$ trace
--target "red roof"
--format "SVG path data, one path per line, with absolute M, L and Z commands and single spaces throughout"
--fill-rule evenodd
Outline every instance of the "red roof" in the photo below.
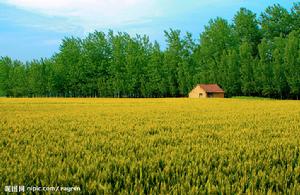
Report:
M 197 86 L 200 86 L 204 91 L 208 92 L 223 93 L 224 93 L 224 90 L 220 88 L 217 84 L 200 84 Z

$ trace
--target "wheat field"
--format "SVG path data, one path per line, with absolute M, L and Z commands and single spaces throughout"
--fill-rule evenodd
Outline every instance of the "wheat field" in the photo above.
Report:
M 185 98 L 161 99 L 69 99 L 57 98 L 18 99 L 0 98 L 0 182 L 1 192 L 6 185 L 41 186 L 79 186 L 82 193 L 120 194 L 167 194 L 232 193 L 300 193 L 300 101 L 292 101 L 232 99 L 189 99 Z

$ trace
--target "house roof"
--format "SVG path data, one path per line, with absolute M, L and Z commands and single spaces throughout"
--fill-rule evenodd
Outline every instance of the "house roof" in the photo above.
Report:
M 204 91 L 208 92 L 223 93 L 224 93 L 224 90 L 220 88 L 217 84 L 200 84 L 197 86 L 200 86 Z

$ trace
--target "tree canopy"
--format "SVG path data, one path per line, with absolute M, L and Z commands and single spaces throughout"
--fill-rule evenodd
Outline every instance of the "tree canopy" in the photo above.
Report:
M 220 17 L 210 20 L 204 31 L 199 35 L 199 41 L 195 41 L 191 33 L 183 33 L 179 30 L 171 29 L 165 31 L 166 48 L 162 49 L 158 42 L 151 42 L 148 36 L 144 35 L 131 36 L 127 33 L 109 31 L 107 33 L 96 31 L 83 38 L 71 37 L 64 38 L 58 52 L 48 59 L 33 60 L 25 63 L 5 56 L 0 58 L 0 96 L 15 97 L 178 97 L 187 96 L 188 92 L 198 83 L 218 83 L 225 91 L 227 96 L 253 95 L 257 96 L 279 98 L 300 98 L 300 4 L 295 2 L 290 11 L 277 4 L 270 6 L 258 16 L 249 10 L 242 8 L 236 13 L 232 21 L 228 21 Z

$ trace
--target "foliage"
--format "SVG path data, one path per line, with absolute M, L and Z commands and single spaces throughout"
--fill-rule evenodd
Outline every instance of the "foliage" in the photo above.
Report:
M 183 33 L 179 30 L 173 29 L 165 31 L 166 47 L 163 51 L 157 41 L 151 42 L 148 36 L 144 35 L 131 36 L 127 33 L 110 31 L 106 33 L 97 31 L 89 34 L 85 38 L 69 37 L 63 39 L 59 52 L 49 59 L 34 60 L 25 63 L 5 57 L 0 58 L 0 96 L 17 97 L 166 97 L 182 97 L 187 96 L 190 90 L 198 83 L 218 83 L 225 91 L 227 97 L 248 95 L 286 99 L 295 99 L 300 97 L 300 28 L 300 3 L 295 3 L 290 11 L 277 4 L 269 7 L 258 16 L 249 10 L 242 8 L 235 14 L 232 23 L 219 17 L 209 21 L 196 43 L 191 33 Z

